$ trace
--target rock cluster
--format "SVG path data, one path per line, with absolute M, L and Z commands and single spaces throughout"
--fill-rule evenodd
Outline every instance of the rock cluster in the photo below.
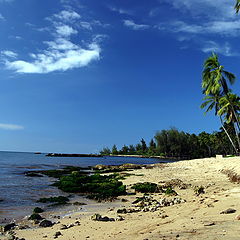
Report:
M 163 198 L 162 197 L 159 201 L 155 199 L 154 200 L 152 196 L 143 196 L 142 198 L 138 198 L 137 200 L 133 202 L 133 207 L 132 207 L 128 209 L 124 208 L 125 209 L 119 209 L 118 208 L 117 213 L 123 213 L 123 214 L 135 212 L 154 212 L 159 210 L 163 207 L 169 206 L 186 202 L 186 201 L 178 197 L 175 197 L 171 199 Z
M 115 218 L 108 218 L 110 217 L 104 216 L 104 217 L 97 213 L 98 214 L 95 214 L 90 218 L 94 221 L 102 221 L 106 222 L 113 221 L 122 221 L 125 219 L 121 216 L 117 216 L 115 220 Z

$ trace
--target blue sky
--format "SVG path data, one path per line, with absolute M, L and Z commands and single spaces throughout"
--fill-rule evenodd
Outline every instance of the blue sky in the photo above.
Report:
M 53 0 L 49 1 L 25 0 L 0 0 L 0 107 L 1 111 L 0 124 L 0 149 L 18 151 L 69 152 L 98 152 L 102 147 L 117 144 L 118 148 L 125 144 L 135 144 L 143 137 L 148 142 L 156 131 L 174 126 L 181 130 L 194 133 L 205 131 L 211 132 L 219 128 L 219 120 L 210 114 L 205 117 L 199 106 L 202 100 L 201 87 L 201 74 L 203 61 L 213 51 L 217 52 L 224 67 L 239 76 L 240 56 L 239 42 L 240 28 L 240 18 L 233 11 L 234 1 L 224 0 L 215 1 L 209 0 L 127 0 Z M 237 94 L 240 88 L 238 80 L 233 88 Z

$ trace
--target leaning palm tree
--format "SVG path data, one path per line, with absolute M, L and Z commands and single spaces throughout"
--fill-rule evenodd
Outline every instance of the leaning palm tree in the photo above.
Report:
M 236 13 L 238 13 L 240 10 L 240 0 L 236 0 L 236 3 L 234 8 L 235 8 Z
M 214 94 L 210 94 L 204 97 L 205 102 L 202 103 L 201 107 L 202 109 L 207 107 L 205 114 L 210 111 L 214 109 L 215 113 L 215 115 L 217 115 L 219 116 L 222 127 L 224 130 L 235 151 L 236 153 L 238 152 L 236 147 L 232 139 L 224 125 L 224 120 L 223 122 L 222 116 L 223 115 L 219 114 L 220 106 L 220 102 L 219 104 L 221 97 L 222 99 L 222 95 L 219 91 Z
M 227 82 L 230 82 L 230 84 L 233 84 L 235 80 L 235 75 L 227 71 L 225 71 L 223 66 L 219 63 L 218 57 L 215 53 L 211 53 L 213 54 L 204 62 L 204 69 L 202 75 L 202 83 L 203 93 L 207 95 L 212 94 L 214 94 L 218 92 L 222 89 L 223 93 L 226 94 L 230 91 L 229 90 Z
M 240 149 L 240 141 L 239 137 L 240 127 L 239 120 L 240 102 L 240 97 L 230 92 L 226 95 L 221 97 L 219 101 L 219 103 L 220 107 L 218 111 L 218 115 L 223 116 L 221 115 L 225 116 L 225 119 L 226 123 L 231 123 L 234 127 L 236 136 L 238 143 L 238 149 Z

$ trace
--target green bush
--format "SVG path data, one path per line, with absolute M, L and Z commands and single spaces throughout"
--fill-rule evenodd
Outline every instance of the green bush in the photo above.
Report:
M 162 191 L 162 189 L 155 183 L 146 182 L 142 183 L 137 183 L 135 184 L 130 188 L 135 189 L 136 192 L 147 193 L 163 192 Z

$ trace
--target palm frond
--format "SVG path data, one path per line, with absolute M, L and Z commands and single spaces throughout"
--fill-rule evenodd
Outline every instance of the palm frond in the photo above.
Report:
M 236 3 L 234 8 L 235 8 L 237 14 L 239 12 L 240 8 L 240 0 L 236 0 Z

